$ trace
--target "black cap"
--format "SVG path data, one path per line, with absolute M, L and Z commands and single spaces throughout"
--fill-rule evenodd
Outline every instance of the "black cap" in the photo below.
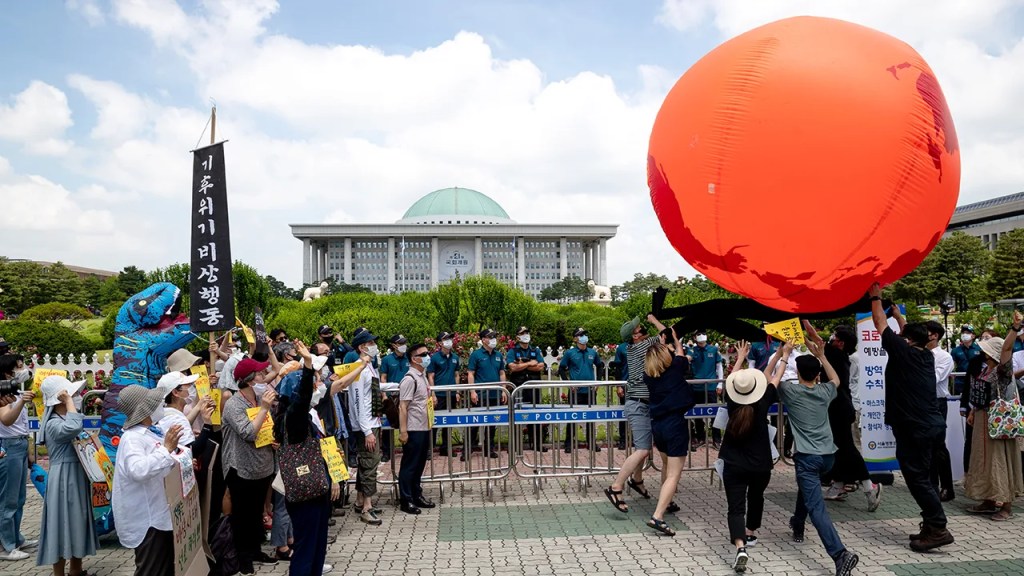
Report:
M 377 337 L 364 328 L 359 328 L 356 332 L 353 338 L 352 345 L 357 347 L 364 343 L 377 340 Z
M 516 333 L 518 335 L 524 334 L 525 333 L 529 333 L 529 328 L 525 326 L 520 326 Z
M 437 337 L 436 340 L 439 341 L 443 341 L 443 340 L 452 338 L 455 336 L 450 332 L 446 331 L 442 331 Z
M 489 328 L 483 328 L 479 333 L 479 337 L 483 338 L 492 337 L 496 336 L 497 334 L 493 329 Z
M 574 331 L 573 336 L 577 337 L 585 335 L 588 333 L 584 327 L 579 327 Z
M 971 324 L 966 324 L 961 327 L 961 333 L 965 333 L 968 332 L 974 334 L 975 332 L 974 328 Z
M 367 331 L 367 328 L 363 327 L 357 327 L 353 332 L 353 339 L 357 337 L 362 333 Z
M 395 334 L 390 340 L 391 343 L 396 344 L 403 344 L 407 343 L 407 339 L 404 335 L 400 334 Z
M 334 332 L 333 328 L 331 328 L 331 326 L 325 324 L 319 327 L 318 332 L 321 335 L 333 334 Z

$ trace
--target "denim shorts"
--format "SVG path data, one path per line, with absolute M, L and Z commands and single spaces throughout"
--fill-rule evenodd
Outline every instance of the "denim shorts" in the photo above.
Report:
M 638 450 L 651 450 L 653 439 L 650 414 L 649 405 L 633 399 L 626 399 L 624 412 L 632 434 L 634 448 Z

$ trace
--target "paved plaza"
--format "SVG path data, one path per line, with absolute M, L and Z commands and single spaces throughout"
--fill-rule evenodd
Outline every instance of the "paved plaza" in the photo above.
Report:
M 709 471 L 685 472 L 677 499 L 683 510 L 667 519 L 678 534 L 673 538 L 663 537 L 644 525 L 655 504 L 626 495 L 632 511 L 625 515 L 612 508 L 601 491 L 611 477 L 595 477 L 585 494 L 576 478 L 545 479 L 538 494 L 532 481 L 513 476 L 495 484 L 489 498 L 484 483 L 467 483 L 461 488 L 446 482 L 443 504 L 418 516 L 402 515 L 393 504 L 389 490 L 382 491 L 383 525 L 375 528 L 360 523 L 352 512 L 336 520 L 337 541 L 328 548 L 328 559 L 337 574 L 475 575 L 494 574 L 602 574 L 625 573 L 707 575 L 731 575 L 732 546 L 726 541 L 725 494 Z M 898 474 L 895 485 L 884 490 L 882 506 L 876 513 L 867 513 L 863 493 L 851 494 L 848 502 L 829 503 L 829 510 L 846 545 L 862 557 L 856 574 L 897 576 L 963 574 L 1024 575 L 1024 511 L 1001 525 L 964 512 L 970 502 L 961 495 L 945 505 L 956 544 L 923 555 L 908 550 L 908 534 L 917 531 L 919 521 L 912 499 Z M 792 543 L 787 524 L 795 497 L 793 467 L 778 463 L 767 496 L 764 524 L 756 547 L 751 548 L 748 574 L 831 575 L 835 571 L 809 521 L 805 543 Z M 86 569 L 95 576 L 131 575 L 133 571 L 133 555 L 106 537 L 99 555 L 86 560 Z M 36 537 L 41 509 L 39 497 L 32 488 L 23 530 L 28 538 Z M 49 574 L 49 568 L 35 567 L 33 561 L 0 564 L 0 573 L 13 576 Z M 257 568 L 260 575 L 288 574 L 286 562 Z M 648 487 L 655 494 L 657 472 L 649 471 Z M 428 496 L 440 501 L 438 484 L 427 487 Z

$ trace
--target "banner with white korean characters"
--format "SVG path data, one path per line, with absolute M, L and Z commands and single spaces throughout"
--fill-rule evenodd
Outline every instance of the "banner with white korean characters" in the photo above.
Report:
M 890 427 L 884 423 L 885 413 L 885 390 L 884 373 L 887 362 L 887 355 L 881 344 L 881 334 L 876 330 L 871 313 L 857 315 L 858 348 L 861 413 L 860 419 L 862 454 L 868 469 L 872 473 L 894 471 L 900 469 L 895 457 L 896 444 Z M 889 326 L 895 331 L 899 331 L 897 322 L 889 317 Z
M 193 332 L 205 332 L 231 329 L 235 323 L 229 226 L 223 142 L 194 150 L 190 286 L 190 327 Z

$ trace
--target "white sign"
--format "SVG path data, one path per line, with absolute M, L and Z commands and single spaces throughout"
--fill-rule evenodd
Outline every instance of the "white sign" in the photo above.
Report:
M 884 374 L 888 356 L 881 346 L 881 334 L 875 328 L 871 314 L 857 314 L 857 325 L 859 345 L 858 349 L 861 414 L 860 424 L 862 440 L 862 454 L 869 472 L 886 472 L 900 469 L 895 457 L 896 444 L 890 427 L 884 423 L 885 413 L 885 387 Z M 897 322 L 889 317 L 889 326 L 895 331 L 900 331 Z
M 476 273 L 475 266 L 475 253 L 473 244 L 464 242 L 442 242 L 440 247 L 439 260 L 439 281 L 453 280 L 457 277 L 463 278 Z

